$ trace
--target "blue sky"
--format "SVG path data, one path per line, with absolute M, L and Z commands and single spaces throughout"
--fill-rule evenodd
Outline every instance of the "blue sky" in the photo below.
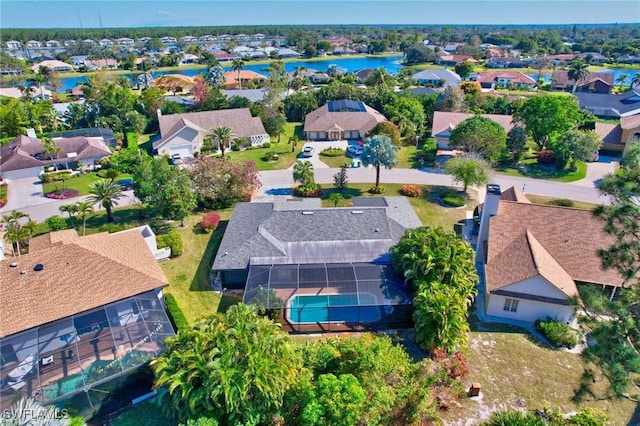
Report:
M 560 1 L 478 0 L 474 1 L 452 0 L 397 0 L 349 0 L 345 1 L 329 0 L 216 0 L 202 1 L 178 0 L 168 1 L 146 0 L 113 1 L 105 0 L 63 1 L 1 0 L 0 5 L 0 28 L 100 28 L 100 15 L 103 27 L 196 26 L 283 24 L 538 24 L 640 22 L 640 0 L 564 0 Z

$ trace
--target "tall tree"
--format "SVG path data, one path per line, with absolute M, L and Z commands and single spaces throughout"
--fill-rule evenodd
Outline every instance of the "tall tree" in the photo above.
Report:
M 232 65 L 232 69 L 237 72 L 238 78 L 238 88 L 240 89 L 242 88 L 241 83 L 242 85 L 241 76 L 241 72 L 245 65 L 244 61 L 243 60 L 238 58 L 238 59 L 233 60 Z
M 576 161 L 591 161 L 594 157 L 602 145 L 602 139 L 593 131 L 570 130 L 558 137 L 552 146 L 556 156 L 556 159 L 560 161 L 559 165 L 562 169 L 568 161 L 570 169 L 574 169 Z
M 580 60 L 574 60 L 571 64 L 568 73 L 568 77 L 573 80 L 574 80 L 574 84 L 572 90 L 572 95 L 576 91 L 579 81 L 587 78 L 589 74 L 588 65 L 584 61 Z
M 209 68 L 207 75 L 207 79 L 213 87 L 219 87 L 224 84 L 226 80 L 223 67 L 218 64 L 216 64 Z
M 315 183 L 314 172 L 313 164 L 309 161 L 298 160 L 294 165 L 293 170 L 293 177 L 294 181 L 299 182 L 304 186 Z
M 71 227 L 75 228 L 74 218 L 78 212 L 76 204 L 70 204 L 66 205 L 63 205 L 59 206 L 59 211 L 62 213 L 67 213 L 71 222 Z
M 284 394 L 295 383 L 302 359 L 294 348 L 287 334 L 274 322 L 257 314 L 257 308 L 239 304 L 231 307 L 224 315 L 217 314 L 200 321 L 190 330 L 181 330 L 176 337 L 167 339 L 167 350 L 151 363 L 156 375 L 155 387 L 160 390 L 160 397 L 163 402 L 163 408 L 179 420 L 208 416 L 225 425 L 266 424 L 281 406 Z
M 630 86 L 633 88 L 640 86 L 640 72 L 639 72 L 635 74 L 634 75 L 631 80 Z
M 398 148 L 394 145 L 389 137 L 384 135 L 375 135 L 370 138 L 366 138 L 363 147 L 363 152 L 361 159 L 364 166 L 373 165 L 376 169 L 376 178 L 375 187 L 379 189 L 380 179 L 380 167 L 383 166 L 387 169 L 391 169 L 397 164 L 397 152 Z
M 445 172 L 451 175 L 454 182 L 458 182 L 463 184 L 463 192 L 467 194 L 467 189 L 469 185 L 483 185 L 489 182 L 489 177 L 491 169 L 490 165 L 484 159 L 471 155 L 462 155 L 449 159 L 445 164 Z
M 616 81 L 619 85 L 619 89 L 621 92 L 623 88 L 628 79 L 628 75 L 624 73 L 621 73 L 616 80 Z
M 451 147 L 463 150 L 480 155 L 492 163 L 498 163 L 505 155 L 507 151 L 507 147 L 506 143 L 507 137 L 505 130 L 500 124 L 488 118 L 481 116 L 475 116 L 462 122 L 452 130 L 449 143 Z
M 225 156 L 225 151 L 228 146 L 229 148 L 231 143 L 234 139 L 234 135 L 231 128 L 227 126 L 220 125 L 210 131 L 206 137 L 217 143 L 219 149 L 220 149 L 223 159 Z
M 314 386 L 301 396 L 301 419 L 303 425 L 334 426 L 353 426 L 357 424 L 367 395 L 357 378 L 350 374 L 342 374 L 337 377 L 332 373 L 319 375 Z
M 25 224 L 23 219 L 26 219 L 27 223 L 31 221 L 30 216 L 26 213 L 15 210 L 9 214 L 2 217 L 2 222 L 5 228 L 5 232 L 3 238 L 11 243 L 12 252 L 13 256 L 21 254 L 20 244 L 29 237 L 28 231 L 24 226 Z
M 90 194 L 88 200 L 94 204 L 98 203 L 107 210 L 107 222 L 114 222 L 114 218 L 112 210 L 113 207 L 118 204 L 118 199 L 122 197 L 122 190 L 120 185 L 115 182 L 108 179 L 101 179 L 96 181 L 91 185 Z
M 511 161 L 514 163 L 518 161 L 522 153 L 524 152 L 527 139 L 527 132 L 523 127 L 519 126 L 514 126 L 507 134 L 507 138 L 506 143 L 511 157 Z
M 94 210 L 93 205 L 90 201 L 85 200 L 81 200 L 76 203 L 77 214 L 81 216 L 83 225 L 83 231 L 82 235 L 84 236 L 86 233 L 86 218 L 87 214 L 91 214 Z

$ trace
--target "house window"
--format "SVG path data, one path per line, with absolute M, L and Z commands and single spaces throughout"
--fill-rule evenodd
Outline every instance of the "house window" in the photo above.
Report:
M 632 138 L 632 141 L 640 141 L 640 133 L 635 133 Z
M 513 312 L 517 312 L 518 305 L 519 301 L 516 299 L 505 298 L 505 303 L 503 309 L 505 311 Z

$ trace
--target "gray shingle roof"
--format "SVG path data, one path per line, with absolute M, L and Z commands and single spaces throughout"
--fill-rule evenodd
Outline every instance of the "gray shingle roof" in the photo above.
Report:
M 446 69 L 425 69 L 427 70 L 420 71 L 412 75 L 412 80 L 444 80 L 446 81 L 445 85 L 457 85 L 461 82 L 461 77 L 456 73 L 450 70 Z
M 379 260 L 386 256 L 389 248 L 400 239 L 406 229 L 421 226 L 421 222 L 406 199 L 402 197 L 386 197 L 386 207 L 320 208 L 319 203 L 298 202 L 258 203 L 237 203 L 213 264 L 213 270 L 244 269 L 250 263 L 303 263 L 361 261 Z
M 621 95 L 603 94 L 584 92 L 578 92 L 575 94 L 578 99 L 580 107 L 589 111 L 598 116 L 609 117 L 620 117 L 624 115 L 631 115 L 635 113 L 640 113 L 640 91 L 636 90 L 631 90 Z

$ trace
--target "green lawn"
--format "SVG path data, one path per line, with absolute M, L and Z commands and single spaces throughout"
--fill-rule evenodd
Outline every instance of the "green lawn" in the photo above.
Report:
M 552 197 L 530 194 L 526 194 L 526 196 L 532 203 L 541 204 L 550 204 L 550 202 L 556 198 Z M 591 203 L 573 200 L 572 199 L 573 204 L 573 208 L 581 209 L 586 210 L 592 210 L 599 205 L 597 204 Z
M 414 158 L 416 151 L 416 146 L 410 145 L 406 146 L 400 147 L 397 154 L 398 163 L 396 164 L 395 168 L 415 168 Z M 335 168 L 341 167 L 344 163 L 351 164 L 352 158 L 345 153 L 345 155 L 336 157 L 331 157 L 319 155 L 319 159 L 330 167 Z M 330 143 L 326 146 L 330 148 Z
M 474 199 L 468 200 L 467 207 L 461 208 L 449 208 L 441 206 L 436 200 L 438 193 L 446 189 L 451 190 L 452 188 L 422 185 L 423 193 L 422 197 L 408 198 L 417 215 L 424 225 L 437 226 L 447 229 L 452 229 L 454 224 L 460 220 L 465 219 L 467 210 L 473 210 L 478 202 Z M 400 191 L 402 184 L 383 184 L 386 190 L 382 195 L 371 194 L 366 191 L 374 185 L 367 183 L 350 183 L 343 193 L 344 200 L 339 201 L 338 206 L 345 206 L 348 202 L 348 198 L 363 196 L 393 196 L 402 195 Z M 322 205 L 325 207 L 334 207 L 334 202 L 328 199 L 331 194 L 339 191 L 331 185 L 327 184 L 322 199 Z
M 558 171 L 554 169 L 544 169 L 538 166 L 535 159 L 527 159 L 523 161 L 525 167 L 521 168 L 517 168 L 512 166 L 504 166 L 496 169 L 498 173 L 511 176 L 522 176 L 532 178 L 563 182 L 574 182 L 585 178 L 587 169 L 586 163 L 582 162 L 576 162 L 576 171 L 567 171 L 569 170 Z
M 0 184 L 0 206 L 3 206 L 8 200 L 8 196 L 7 185 L 5 184 Z
M 253 160 L 256 164 L 259 171 L 282 169 L 286 169 L 293 165 L 301 151 L 304 143 L 302 139 L 302 123 L 286 123 L 285 131 L 280 138 L 281 142 L 277 144 L 277 138 L 271 138 L 271 144 L 269 148 L 262 148 L 240 151 L 228 151 L 225 153 L 231 160 Z M 298 144 L 295 152 L 291 152 L 291 146 L 288 142 L 289 139 L 295 132 L 301 140 Z M 262 157 L 268 152 L 275 152 L 279 154 L 279 158 L 277 161 L 269 162 L 263 160 Z
M 67 189 L 74 189 L 78 191 L 78 195 L 88 195 L 91 190 L 91 184 L 100 179 L 95 172 L 91 172 L 63 181 L 43 183 L 43 192 L 45 195 L 56 190 Z M 131 178 L 131 175 L 127 174 L 121 174 L 115 179 L 117 180 Z

